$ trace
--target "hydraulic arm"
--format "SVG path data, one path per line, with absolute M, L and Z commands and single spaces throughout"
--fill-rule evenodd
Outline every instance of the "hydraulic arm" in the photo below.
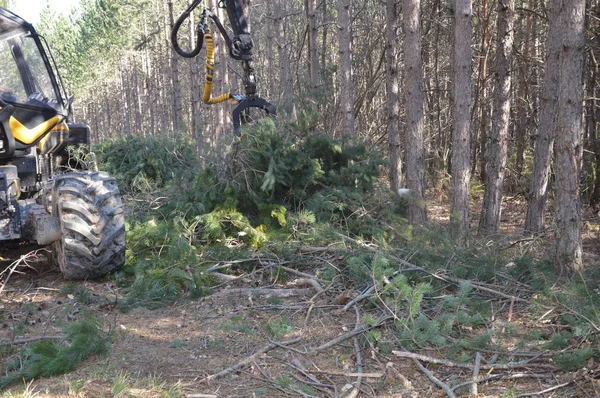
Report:
M 206 73 L 204 89 L 202 100 L 208 104 L 216 104 L 231 100 L 236 106 L 232 112 L 235 135 L 240 135 L 241 125 L 251 121 L 250 108 L 260 108 L 266 115 L 274 118 L 276 114 L 275 106 L 257 95 L 256 79 L 252 63 L 252 54 L 253 44 L 247 18 L 245 0 L 221 0 L 220 7 L 226 10 L 233 34 L 229 35 L 217 16 L 206 8 L 202 12 L 200 20 L 196 27 L 196 41 L 191 51 L 184 50 L 179 46 L 178 33 L 182 24 L 200 4 L 202 0 L 194 0 L 186 10 L 179 16 L 174 25 L 171 34 L 171 42 L 176 52 L 183 57 L 192 58 L 197 56 L 206 41 Z M 212 98 L 212 87 L 214 75 L 214 44 L 213 33 L 208 24 L 209 20 L 213 21 L 226 43 L 230 56 L 241 63 L 243 71 L 244 94 L 226 93 Z

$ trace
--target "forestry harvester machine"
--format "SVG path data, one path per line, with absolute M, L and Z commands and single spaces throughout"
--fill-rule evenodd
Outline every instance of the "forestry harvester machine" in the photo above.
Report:
M 200 52 L 206 41 L 206 71 L 204 89 L 202 99 L 204 103 L 212 105 L 225 102 L 231 100 L 235 107 L 232 112 L 233 131 L 236 136 L 240 135 L 242 125 L 253 122 L 257 118 L 268 116 L 274 119 L 276 115 L 276 109 L 271 103 L 258 96 L 255 72 L 252 63 L 253 42 L 248 21 L 248 12 L 249 0 L 219 0 L 219 7 L 226 10 L 231 27 L 232 35 L 230 36 L 216 14 L 207 9 L 203 9 L 199 22 L 195 28 L 195 42 L 190 52 L 183 49 L 179 46 L 178 34 L 182 24 L 200 4 L 203 0 L 193 0 L 189 6 L 174 23 L 171 35 L 171 40 L 174 50 L 180 55 L 187 58 L 195 58 Z M 209 25 L 209 19 L 213 21 L 225 41 L 230 56 L 240 62 L 243 72 L 244 94 L 225 93 L 216 97 L 211 96 L 215 67 L 215 48 L 212 31 Z M 258 114 L 250 112 L 257 109 Z
M 115 179 L 106 173 L 85 169 L 81 165 L 86 162 L 69 159 L 68 146 L 75 146 L 87 150 L 90 140 L 89 126 L 73 123 L 71 113 L 72 98 L 67 95 L 46 42 L 36 31 L 32 25 L 10 11 L 0 7 L 0 246 L 6 245 L 6 241 L 25 241 L 50 246 L 52 262 L 59 266 L 66 279 L 85 279 L 101 276 L 122 266 L 125 260 L 125 225 L 122 201 Z

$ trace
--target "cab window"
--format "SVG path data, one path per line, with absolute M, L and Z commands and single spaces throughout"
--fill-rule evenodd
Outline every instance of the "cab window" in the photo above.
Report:
M 0 41 L 0 97 L 6 101 L 25 104 L 32 106 L 57 108 L 58 103 L 48 72 L 35 42 L 28 32 L 23 34 Z

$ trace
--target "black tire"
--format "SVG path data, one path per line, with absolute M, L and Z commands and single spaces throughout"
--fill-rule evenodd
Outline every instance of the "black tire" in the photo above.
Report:
M 101 172 L 84 171 L 66 173 L 55 177 L 46 188 L 47 207 L 59 220 L 63 236 L 52 244 L 53 262 L 59 266 L 65 279 L 89 279 L 99 277 L 118 269 L 124 264 L 126 244 L 124 212 L 120 193 L 114 178 L 108 174 Z

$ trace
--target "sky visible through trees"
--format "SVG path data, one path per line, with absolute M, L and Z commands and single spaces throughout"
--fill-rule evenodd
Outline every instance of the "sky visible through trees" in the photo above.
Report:
M 47 8 L 52 12 L 68 16 L 72 13 L 70 12 L 79 5 L 80 0 L 22 0 L 16 1 L 8 1 L 8 8 L 29 22 L 35 25 L 40 22 L 40 15 Z

